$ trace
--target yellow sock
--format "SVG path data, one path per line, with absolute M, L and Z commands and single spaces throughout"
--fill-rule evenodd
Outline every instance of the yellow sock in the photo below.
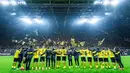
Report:
M 84 68 L 86 68 L 85 65 Z
M 66 66 L 62 67 L 65 68 L 66 68 Z
M 116 69 L 116 66 L 114 66 L 114 69 Z
M 111 66 L 108 67 L 111 68 Z
M 104 67 L 105 66 L 101 66 L 102 70 Z
M 96 68 L 98 68 L 98 65 L 96 65 Z
M 103 67 L 104 69 L 104 66 Z
M 92 68 L 92 66 L 89 67 Z

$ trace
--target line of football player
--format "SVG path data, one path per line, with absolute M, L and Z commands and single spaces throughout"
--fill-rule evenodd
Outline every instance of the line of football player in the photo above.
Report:
M 118 50 L 102 49 L 97 48 L 93 50 L 92 50 L 88 48 L 86 49 L 83 48 L 85 47 L 65 47 L 62 46 L 58 47 L 40 47 L 35 49 L 34 52 L 31 52 L 33 57 L 32 59 L 33 59 L 31 63 L 31 69 L 35 70 L 42 69 L 42 70 L 47 69 L 53 69 L 60 68 L 62 63 L 63 66 L 61 67 L 66 68 L 67 68 L 67 66 L 70 68 L 74 67 L 79 68 L 77 67 L 86 68 L 86 62 L 90 63 L 89 64 L 89 66 L 92 70 L 92 68 L 102 68 L 100 69 L 108 68 L 106 69 L 111 68 L 115 69 L 120 68 L 118 69 L 123 70 L 124 68 L 124 67 L 121 61 L 120 50 L 116 49 Z M 13 69 L 21 68 L 19 69 L 24 70 L 26 62 L 29 61 L 25 58 L 27 57 L 27 51 L 28 49 L 23 48 L 21 49 L 17 49 L 14 55 L 14 61 L 12 66 L 12 70 Z M 18 66 L 18 67 L 15 66 L 19 65 Z M 112 62 L 112 66 L 111 64 Z M 118 68 L 117 66 L 118 64 Z

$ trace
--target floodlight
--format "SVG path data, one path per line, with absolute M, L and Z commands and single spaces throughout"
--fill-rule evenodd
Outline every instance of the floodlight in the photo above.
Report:
M 19 2 L 17 3 L 21 5 L 26 5 L 26 2 L 25 1 L 21 1 Z
M 95 24 L 101 19 L 97 18 L 92 18 L 87 22 L 91 24 Z
M 26 2 L 24 1 L 22 1 L 21 4 L 26 5 Z
M 11 5 L 17 5 L 17 2 L 15 1 L 10 1 Z
M 19 19 L 26 23 L 31 24 L 33 23 L 31 19 L 27 17 L 24 17 Z
M 94 2 L 95 6 L 97 4 L 102 4 L 102 2 L 100 1 L 96 1 Z
M 103 3 L 103 5 L 109 5 L 110 4 L 109 0 L 104 0 Z
M 35 18 L 34 21 L 39 24 L 43 23 L 44 22 L 40 19 Z
M 119 1 L 118 3 L 118 0 L 112 0 L 111 3 L 111 5 L 115 6 L 118 5 Z
M 9 1 L 4 0 L 6 1 L 1 1 L 1 4 L 4 5 L 9 5 Z
M 85 18 L 81 18 L 83 19 L 78 19 L 77 22 L 77 24 L 82 24 L 86 22 L 88 20 Z

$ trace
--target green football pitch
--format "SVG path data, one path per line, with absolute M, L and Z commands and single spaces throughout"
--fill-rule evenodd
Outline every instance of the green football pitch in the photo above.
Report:
M 0 56 L 0 73 L 130 73 L 130 56 L 124 56 L 122 57 L 122 61 L 125 67 L 126 68 L 122 71 L 117 69 L 118 70 L 110 69 L 98 69 L 92 68 L 94 69 L 89 69 L 89 66 L 87 62 L 86 66 L 87 64 L 86 69 L 78 68 L 70 68 L 72 69 L 67 68 L 65 69 L 61 68 L 57 69 L 43 70 L 34 70 L 26 71 L 16 70 L 12 70 L 11 67 L 13 59 L 13 57 L 11 56 Z

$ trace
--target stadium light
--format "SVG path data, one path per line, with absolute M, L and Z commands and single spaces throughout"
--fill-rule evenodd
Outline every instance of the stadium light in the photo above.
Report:
M 102 4 L 102 2 L 100 1 L 96 1 L 94 2 L 95 6 L 97 4 Z
M 104 0 L 103 3 L 103 5 L 109 5 L 110 3 L 110 1 L 108 0 Z
M 76 24 L 81 25 L 85 23 L 91 24 L 95 24 L 99 22 L 101 19 L 99 16 L 94 16 L 91 18 L 80 18 L 78 19 Z
M 0 0 L 0 4 L 3 5 L 7 6 L 10 5 L 15 5 L 13 6 L 18 5 L 26 5 L 26 2 L 24 1 L 10 0 Z
M 26 5 L 26 2 L 24 1 L 20 2 L 24 5 Z
M 95 24 L 101 19 L 97 18 L 93 17 L 95 18 L 91 18 L 88 23 L 93 24 Z
M 26 23 L 31 24 L 33 23 L 31 19 L 27 17 L 24 17 L 19 19 Z
M 26 5 L 26 2 L 25 1 L 21 1 L 19 2 L 17 3 L 21 5 Z
M 1 4 L 7 6 L 10 4 L 9 1 L 4 0 L 6 1 L 1 1 Z
M 83 19 L 78 19 L 77 22 L 77 24 L 82 24 L 88 21 L 87 20 L 86 18 L 81 18 Z
M 111 5 L 115 6 L 118 5 L 119 1 L 118 3 L 118 0 L 112 0 L 111 3 Z
M 15 1 L 10 1 L 11 5 L 17 5 L 17 2 Z
M 35 18 L 34 21 L 39 24 L 42 24 L 44 22 L 40 19 Z
M 101 5 L 107 5 L 116 6 L 120 3 L 118 2 L 123 0 L 96 0 L 95 2 L 94 0 L 94 5 L 100 4 Z
M 100 2 L 96 1 L 95 0 L 94 4 L 98 4 Z

